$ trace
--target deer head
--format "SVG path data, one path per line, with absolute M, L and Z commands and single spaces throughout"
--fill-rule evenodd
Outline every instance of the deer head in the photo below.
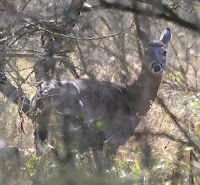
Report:
M 140 28 L 138 31 L 138 35 L 142 43 L 144 50 L 144 54 L 142 62 L 143 62 L 143 67 L 147 69 L 144 70 L 146 70 L 153 74 L 154 76 L 162 74 L 166 61 L 167 48 L 171 39 L 171 32 L 169 28 L 166 28 L 162 33 L 159 41 L 152 41 L 146 33 Z

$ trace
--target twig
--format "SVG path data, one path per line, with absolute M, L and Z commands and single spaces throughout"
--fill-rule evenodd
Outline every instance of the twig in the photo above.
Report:
M 168 108 L 164 102 L 162 98 L 158 97 L 157 96 L 158 100 L 158 103 L 164 108 L 166 112 L 174 122 L 179 129 L 184 135 L 188 140 L 188 145 L 189 145 L 193 146 L 200 154 L 200 149 L 198 145 L 193 141 L 191 139 L 187 133 L 180 125 L 177 120 L 179 119 L 168 109 Z

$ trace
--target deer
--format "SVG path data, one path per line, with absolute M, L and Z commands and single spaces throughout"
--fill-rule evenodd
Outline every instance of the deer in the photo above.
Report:
M 59 133 L 65 144 L 66 150 L 70 150 L 73 144 L 76 144 L 79 151 L 84 152 L 89 149 L 92 149 L 95 160 L 101 169 L 103 162 L 101 161 L 111 156 L 115 156 L 120 145 L 124 145 L 127 140 L 133 135 L 135 129 L 138 125 L 143 117 L 146 115 L 150 108 L 152 103 L 156 98 L 166 63 L 167 48 L 171 39 L 171 32 L 169 28 L 166 28 L 162 33 L 159 40 L 151 40 L 147 33 L 139 27 L 138 31 L 138 35 L 143 47 L 142 67 L 138 77 L 133 83 L 127 84 L 119 84 L 106 81 L 102 81 L 87 79 L 63 80 L 51 80 L 42 82 L 37 90 L 36 94 L 33 98 L 31 104 L 31 111 L 33 113 L 36 126 L 35 135 L 35 141 L 36 147 L 40 151 L 50 136 L 50 130 L 52 123 L 60 129 Z

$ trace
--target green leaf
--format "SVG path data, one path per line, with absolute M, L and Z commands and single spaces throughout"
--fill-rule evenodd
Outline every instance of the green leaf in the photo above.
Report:
M 104 128 L 104 123 L 100 121 L 96 123 L 96 127 L 101 130 L 105 129 Z
M 182 150 L 189 151 L 194 149 L 194 147 L 192 146 L 188 146 L 186 147 Z
M 100 121 L 96 123 L 96 126 L 99 127 L 102 125 L 102 121 L 101 123 Z
M 200 123 L 196 125 L 195 128 L 197 134 L 200 135 Z

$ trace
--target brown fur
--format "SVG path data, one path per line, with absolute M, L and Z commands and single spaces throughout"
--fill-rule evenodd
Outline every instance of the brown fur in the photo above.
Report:
M 171 34 L 169 28 L 167 28 L 162 35 L 160 41 L 150 41 L 146 35 L 144 41 L 141 37 L 141 40 L 146 48 L 144 48 L 144 58 L 142 64 L 142 68 L 137 80 L 131 84 L 122 85 L 105 81 L 98 81 L 82 79 L 81 80 L 65 81 L 59 81 L 53 80 L 42 83 L 39 88 L 32 102 L 32 112 L 38 112 L 35 110 L 40 109 L 39 113 L 35 113 L 38 126 L 36 131 L 37 137 L 36 144 L 48 138 L 48 125 L 50 121 L 50 115 L 53 114 L 61 120 L 64 138 L 66 145 L 70 145 L 71 140 L 67 135 L 75 135 L 80 149 L 91 148 L 96 152 L 102 153 L 106 154 L 105 148 L 111 148 L 113 155 L 121 144 L 122 146 L 132 134 L 134 130 L 140 122 L 142 116 L 145 116 L 149 109 L 151 104 L 156 98 L 158 89 L 162 78 L 162 68 L 164 67 L 166 60 L 166 56 L 164 56 L 164 52 L 171 38 Z M 157 64 L 158 71 L 154 72 L 152 68 L 155 63 Z M 141 30 L 142 36 L 145 32 Z

